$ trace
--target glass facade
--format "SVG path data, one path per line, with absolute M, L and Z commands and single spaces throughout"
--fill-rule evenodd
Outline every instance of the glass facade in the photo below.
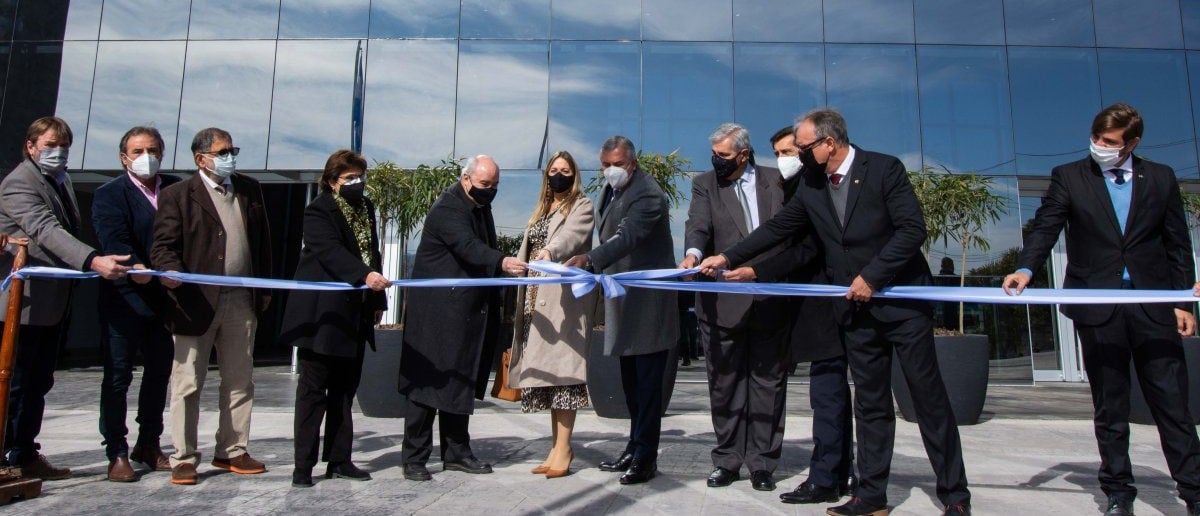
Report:
M 539 169 L 554 150 L 570 150 L 591 176 L 598 167 L 597 148 L 605 137 L 623 133 L 647 152 L 680 152 L 699 172 L 710 162 L 707 135 L 720 122 L 734 120 L 748 126 L 761 162 L 771 164 L 768 137 L 807 109 L 830 104 L 848 119 L 851 140 L 864 148 L 898 156 L 912 171 L 926 166 L 989 174 L 1009 211 L 987 231 L 991 250 L 967 252 L 935 242 L 930 257 L 935 272 L 949 258 L 948 271 L 966 271 L 974 284 L 998 284 L 1052 166 L 1086 156 L 1089 120 L 1105 104 L 1123 100 L 1139 107 L 1148 123 L 1140 154 L 1171 166 L 1188 184 L 1199 181 L 1197 133 L 1200 128 L 1200 3 L 1187 0 L 667 0 L 238 0 L 0 0 L 0 133 L 0 167 L 14 165 L 25 126 L 36 117 L 56 112 L 76 129 L 72 163 L 84 191 L 116 174 L 118 136 L 131 125 L 154 124 L 169 141 L 163 167 L 189 172 L 191 136 L 201 127 L 216 126 L 230 130 L 242 151 L 238 164 L 290 200 L 313 179 L 331 150 L 349 146 L 357 55 L 361 48 L 365 95 L 364 152 L 369 159 L 411 166 L 479 153 L 492 154 L 506 173 L 496 207 L 501 233 L 518 234 L 532 209 Z M 1024 363 L 1028 381 L 1031 358 L 1054 340 L 1052 309 L 963 307 L 968 326 L 993 336 L 996 363 Z M 676 241 L 682 239 L 686 205 L 672 212 Z M 283 249 L 298 247 L 295 230 L 275 232 Z

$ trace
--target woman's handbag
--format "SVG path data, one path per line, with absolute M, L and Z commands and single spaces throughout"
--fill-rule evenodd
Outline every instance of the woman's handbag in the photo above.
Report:
M 501 359 L 498 363 L 491 395 L 498 399 L 513 402 L 520 401 L 521 397 L 521 392 L 519 388 L 512 388 L 508 386 L 508 376 L 511 357 L 511 348 L 503 353 Z

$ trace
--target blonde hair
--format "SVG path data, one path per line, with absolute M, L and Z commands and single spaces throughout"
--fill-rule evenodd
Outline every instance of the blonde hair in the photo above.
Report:
M 558 151 L 550 157 L 544 170 L 537 204 L 527 224 L 532 225 L 548 214 L 554 199 L 554 193 L 550 188 L 548 182 L 549 172 L 554 163 L 560 158 L 566 161 L 573 174 L 573 185 L 564 200 L 562 206 L 568 213 L 575 202 L 581 195 L 581 178 L 576 162 L 571 154 L 566 151 Z

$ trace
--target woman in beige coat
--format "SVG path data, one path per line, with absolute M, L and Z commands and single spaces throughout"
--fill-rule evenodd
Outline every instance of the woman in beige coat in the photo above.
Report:
M 524 309 L 516 312 L 514 319 L 514 337 L 510 362 L 509 387 L 521 388 L 522 411 L 531 412 L 550 409 L 554 444 L 546 460 L 531 472 L 553 478 L 567 475 L 573 456 L 570 440 L 577 409 L 588 406 L 586 382 L 586 361 L 592 313 L 595 301 L 594 294 L 576 299 L 568 285 L 535 285 L 518 289 L 518 299 L 524 300 Z M 544 173 L 538 201 L 523 237 L 518 259 L 525 261 L 539 260 L 562 261 L 591 249 L 594 220 L 593 205 L 581 191 L 580 175 L 573 157 L 564 150 L 552 156 Z

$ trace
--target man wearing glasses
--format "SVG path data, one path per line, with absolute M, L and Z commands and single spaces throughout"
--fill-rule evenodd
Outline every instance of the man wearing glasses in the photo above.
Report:
M 263 463 L 252 458 L 247 452 L 254 384 L 252 380 L 253 350 L 257 319 L 270 303 L 270 292 L 262 289 L 200 285 L 162 277 L 161 282 L 170 290 L 165 317 L 175 337 L 170 408 L 171 432 L 176 451 L 170 458 L 172 484 L 191 485 L 197 483 L 199 402 L 211 351 L 215 345 L 221 374 L 219 410 L 220 414 L 212 466 L 242 474 L 255 474 L 267 471 Z M 235 172 L 238 150 L 227 131 L 209 127 L 196 134 L 191 147 L 198 172 L 190 179 L 163 190 L 156 215 L 151 260 L 159 270 L 241 277 L 268 277 L 272 271 L 271 240 L 259 182 Z

